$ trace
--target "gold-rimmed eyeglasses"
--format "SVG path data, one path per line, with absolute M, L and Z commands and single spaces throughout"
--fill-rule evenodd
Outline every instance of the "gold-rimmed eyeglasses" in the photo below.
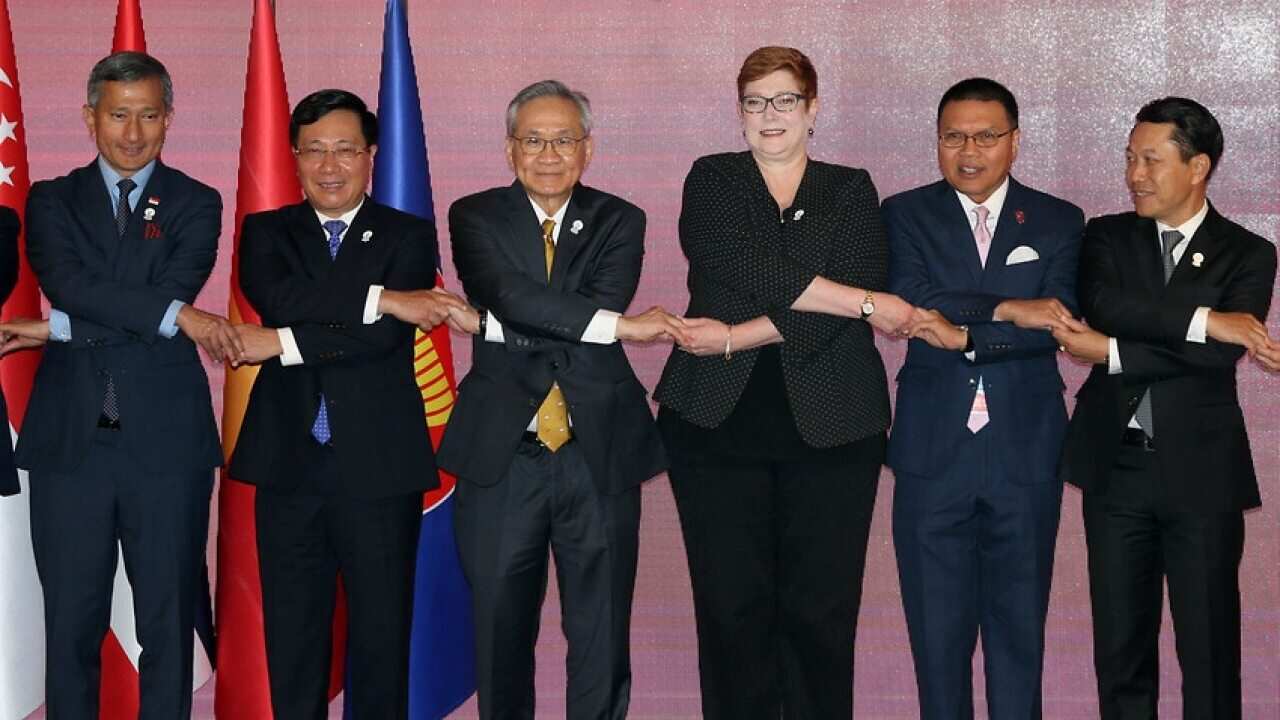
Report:
M 950 131 L 939 134 L 939 143 L 944 147 L 953 149 L 964 147 L 971 138 L 977 146 L 983 148 L 994 147 L 1000 139 L 1015 131 L 1019 128 L 1015 126 L 1003 132 L 997 132 L 991 129 L 984 130 L 973 134 L 969 134 L 958 131 Z
M 559 156 L 567 158 L 572 156 L 580 143 L 587 139 L 587 136 L 575 138 L 568 136 L 563 136 L 551 138 L 543 138 L 535 136 L 520 137 L 516 136 L 509 136 L 525 155 L 535 156 L 541 154 L 547 145 L 552 147 Z
M 296 148 L 292 151 L 302 162 L 311 165 L 321 165 L 327 156 L 332 154 L 336 162 L 342 165 L 348 165 L 355 161 L 358 157 L 368 152 L 368 148 L 349 145 L 341 145 L 331 148 L 318 145 L 312 145 L 302 148 Z

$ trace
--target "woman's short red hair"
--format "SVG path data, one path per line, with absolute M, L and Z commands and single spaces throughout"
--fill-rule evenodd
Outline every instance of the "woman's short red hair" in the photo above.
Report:
M 765 46 L 757 49 L 748 55 L 742 66 L 737 79 L 738 96 L 741 97 L 747 84 L 779 70 L 785 70 L 791 73 L 799 83 L 801 93 L 810 99 L 817 97 L 817 77 L 816 72 L 809 58 L 801 52 L 793 48 L 777 46 Z

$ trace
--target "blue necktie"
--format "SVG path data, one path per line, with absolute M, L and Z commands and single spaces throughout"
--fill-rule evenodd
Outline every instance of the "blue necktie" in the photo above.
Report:
M 135 182 L 129 178 L 123 178 L 117 184 L 119 195 L 115 217 L 115 226 L 118 238 L 122 238 L 132 213 L 129 202 L 129 194 L 137 187 Z M 119 422 L 120 415 L 117 391 L 111 373 L 105 373 L 105 387 L 102 411 L 102 416 L 112 423 Z
M 313 437 L 321 444 L 328 444 L 332 437 L 328 418 L 326 401 L 321 393 L 318 412 L 311 431 Z M 328 234 L 329 252 L 331 259 L 335 259 L 341 244 L 343 232 L 348 228 L 346 223 L 340 220 L 331 220 L 322 224 Z

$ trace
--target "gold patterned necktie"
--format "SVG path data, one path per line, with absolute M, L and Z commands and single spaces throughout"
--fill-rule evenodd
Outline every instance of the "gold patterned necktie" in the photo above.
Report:
M 554 383 L 537 412 L 537 435 L 540 442 L 551 452 L 555 452 L 570 439 L 571 434 L 569 427 L 568 414 L 563 393 L 557 384 Z M 555 221 L 549 218 L 542 222 L 545 260 L 548 281 L 550 281 L 556 247 L 553 233 L 555 226 Z

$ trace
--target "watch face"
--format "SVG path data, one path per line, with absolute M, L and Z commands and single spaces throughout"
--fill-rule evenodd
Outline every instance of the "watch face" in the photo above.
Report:
M 873 302 L 869 301 L 864 301 L 861 306 L 861 312 L 864 317 L 869 316 L 873 314 L 875 310 L 875 306 Z

